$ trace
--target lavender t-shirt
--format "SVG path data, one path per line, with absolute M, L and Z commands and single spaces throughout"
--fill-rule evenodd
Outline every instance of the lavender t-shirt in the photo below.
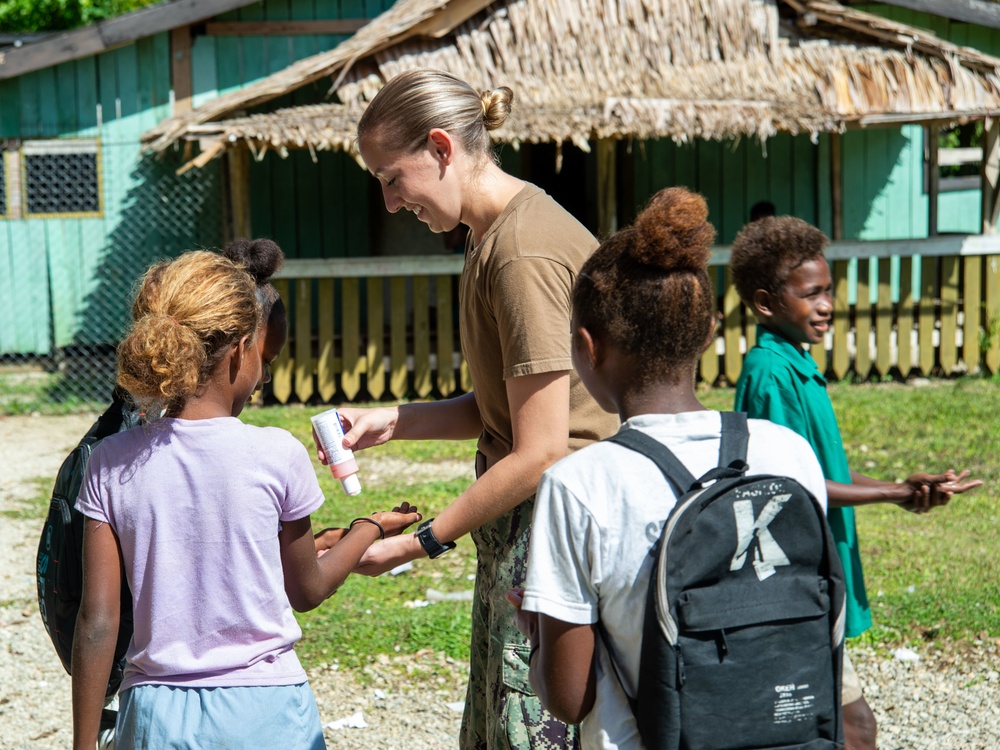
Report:
M 284 429 L 251 427 L 231 417 L 200 420 L 165 419 L 105 438 L 91 456 L 76 507 L 88 517 L 109 523 L 119 540 L 134 604 L 134 634 L 128 650 L 122 689 L 144 684 L 191 686 L 254 686 L 298 684 L 307 679 L 292 646 L 302 636 L 285 593 L 278 538 L 280 522 L 300 519 L 314 512 L 324 500 L 307 450 Z

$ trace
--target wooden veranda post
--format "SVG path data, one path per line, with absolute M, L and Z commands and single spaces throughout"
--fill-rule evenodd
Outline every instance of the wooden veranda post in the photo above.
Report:
M 250 193 L 249 188 L 249 151 L 243 147 L 229 149 L 226 155 L 229 203 L 228 209 L 229 217 L 227 231 L 229 238 L 252 236 Z
M 997 225 L 1000 218 L 1000 118 L 990 118 L 985 121 L 982 167 L 982 234 L 987 235 L 997 234 Z M 985 288 L 984 319 L 985 329 L 990 332 L 993 328 L 993 323 L 1000 314 L 1000 255 L 991 255 L 985 257 Z M 991 373 L 996 373 L 1000 367 L 1000 336 L 994 334 L 987 344 L 985 353 L 985 364 Z
M 171 77 L 174 101 L 173 106 L 173 114 L 178 115 L 191 111 L 193 88 L 191 50 L 191 35 L 189 26 L 183 26 L 172 30 L 170 34 L 171 58 Z
M 995 234 L 1000 213 L 1000 119 L 990 118 L 985 121 L 982 166 L 982 234 Z
M 598 236 L 602 239 L 617 231 L 616 157 L 616 141 L 609 139 L 599 139 L 597 143 L 597 175 L 598 207 Z

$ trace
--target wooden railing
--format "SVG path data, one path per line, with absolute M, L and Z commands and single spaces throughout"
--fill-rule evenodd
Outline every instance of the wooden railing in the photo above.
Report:
M 321 401 L 446 396 L 472 389 L 469 374 L 458 343 L 455 282 L 464 260 L 459 254 L 430 256 L 288 261 L 276 283 L 289 309 L 291 339 L 273 367 L 272 391 L 278 401 Z M 975 235 L 899 241 L 835 243 L 827 250 L 834 281 L 834 322 L 824 347 L 811 347 L 819 366 L 831 378 L 951 374 L 964 371 L 1000 372 L 1000 237 Z M 728 266 L 728 247 L 714 250 L 711 271 L 720 289 L 721 322 L 716 342 L 701 359 L 700 378 L 709 383 L 736 382 L 745 353 L 755 342 L 755 322 L 732 286 Z M 872 264 L 876 267 L 874 287 L 870 282 Z

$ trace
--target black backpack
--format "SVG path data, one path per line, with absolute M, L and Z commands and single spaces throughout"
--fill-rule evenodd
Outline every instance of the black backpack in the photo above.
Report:
M 74 507 L 84 476 L 87 462 L 95 445 L 107 436 L 139 424 L 139 416 L 123 394 L 116 391 L 112 403 L 63 462 L 56 477 L 48 514 L 43 525 L 36 556 L 36 576 L 39 610 L 46 630 L 67 673 L 71 673 L 71 653 L 76 619 L 82 597 L 82 553 L 84 516 Z M 125 653 L 133 632 L 132 599 L 128 585 L 123 576 L 121 595 L 121 616 L 113 666 L 106 694 L 109 698 L 119 689 L 125 664 Z
M 655 556 L 644 619 L 637 698 L 629 698 L 644 743 L 649 750 L 736 750 L 768 748 L 826 750 L 842 747 L 841 686 L 844 622 L 844 575 L 822 508 L 811 493 L 788 476 L 747 475 L 746 454 L 748 435 L 745 413 L 723 413 L 719 467 L 696 480 L 665 445 L 638 430 L 625 430 L 607 439 L 642 453 L 656 462 L 679 497 L 651 554 Z

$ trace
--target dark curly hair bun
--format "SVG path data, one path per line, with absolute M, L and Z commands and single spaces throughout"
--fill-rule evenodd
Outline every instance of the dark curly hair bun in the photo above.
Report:
M 661 270 L 667 273 L 688 271 L 696 273 L 704 270 L 711 253 L 711 249 L 715 236 L 715 229 L 707 221 L 709 209 L 704 198 L 683 188 L 663 189 L 656 193 L 634 223 L 635 236 L 631 245 L 626 252 L 635 261 Z
M 237 238 L 227 243 L 223 249 L 222 254 L 244 268 L 251 275 L 258 286 L 266 283 L 280 270 L 283 265 L 285 257 L 283 251 L 272 239 L 262 238 L 252 240 L 247 238 Z

